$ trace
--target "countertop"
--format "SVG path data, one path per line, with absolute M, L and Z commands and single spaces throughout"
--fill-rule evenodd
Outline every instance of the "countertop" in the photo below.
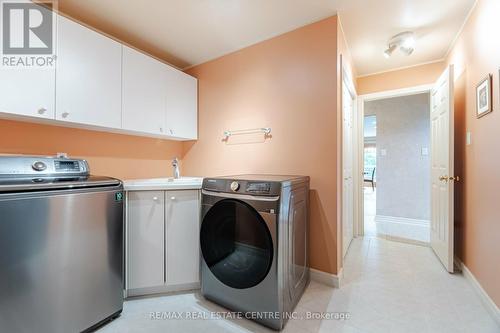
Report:
M 140 179 L 132 179 L 123 181 L 125 191 L 137 191 L 160 190 L 180 190 L 197 189 L 201 189 L 202 185 L 203 178 L 195 177 L 182 177 L 177 179 L 171 178 L 162 178 Z

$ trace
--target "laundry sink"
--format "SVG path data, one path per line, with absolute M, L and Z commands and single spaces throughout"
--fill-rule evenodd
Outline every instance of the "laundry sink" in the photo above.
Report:
M 124 186 L 125 190 L 162 190 L 185 189 L 197 189 L 201 188 L 203 178 L 197 177 L 185 177 L 177 178 L 170 177 L 166 178 L 160 178 L 140 179 L 124 180 Z

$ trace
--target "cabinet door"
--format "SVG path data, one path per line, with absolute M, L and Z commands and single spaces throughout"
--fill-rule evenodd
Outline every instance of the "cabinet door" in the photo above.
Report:
M 199 247 L 199 192 L 196 190 L 180 190 L 176 191 L 166 191 L 166 281 L 167 285 L 173 285 L 195 283 L 199 283 L 199 264 L 200 260 Z
M 54 119 L 55 115 L 55 69 L 24 69 L 0 69 L 0 112 L 50 119 Z
M 56 81 L 56 119 L 66 121 L 112 128 L 121 128 L 121 44 L 66 18 L 58 16 L 58 51 Z
M 10 68 L 3 66 L 0 70 L 0 112 L 49 119 L 55 119 L 55 66 L 44 68 L 28 67 Z M 52 14 L 46 7 L 38 6 L 40 11 L 47 12 L 53 23 L 56 30 L 56 18 L 52 18 Z
M 159 134 L 163 134 L 165 121 L 166 99 L 166 65 L 151 57 L 123 45 L 123 78 L 122 80 L 123 120 L 122 124 L 124 129 L 132 130 L 146 133 Z
M 173 68 L 169 68 L 167 75 L 167 98 L 166 125 L 167 135 L 184 139 L 197 139 L 198 107 L 197 99 L 198 95 L 197 79 Z
M 164 192 L 158 191 L 138 191 L 138 192 L 128 192 L 127 219 L 128 229 L 127 233 L 128 237 L 128 263 L 127 267 L 128 289 L 162 286 L 164 283 L 164 221 Z

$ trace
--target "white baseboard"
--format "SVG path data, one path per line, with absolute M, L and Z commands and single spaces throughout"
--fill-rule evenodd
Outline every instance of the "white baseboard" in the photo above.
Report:
M 340 287 L 343 274 L 342 268 L 340 271 L 337 275 L 325 272 L 310 268 L 310 276 L 313 281 L 332 287 L 336 288 L 340 288 Z
M 500 310 L 494 301 L 493 301 L 482 287 L 479 282 L 474 276 L 470 270 L 455 256 L 455 261 L 456 265 L 460 268 L 464 276 L 470 283 L 475 291 L 476 292 L 487 309 L 496 321 L 500 327 Z
M 422 245 L 430 243 L 430 221 L 426 220 L 414 219 L 401 217 L 378 215 L 375 216 L 375 221 L 377 229 L 377 234 L 390 238 L 402 240 L 407 240 L 411 242 L 416 242 Z

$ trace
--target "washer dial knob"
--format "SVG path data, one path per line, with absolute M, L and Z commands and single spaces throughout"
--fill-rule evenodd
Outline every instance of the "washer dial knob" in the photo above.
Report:
M 32 164 L 32 168 L 36 171 L 44 171 L 47 167 L 45 163 L 40 161 L 37 161 Z
M 233 181 L 230 185 L 231 190 L 235 192 L 240 188 L 240 184 L 236 181 Z

